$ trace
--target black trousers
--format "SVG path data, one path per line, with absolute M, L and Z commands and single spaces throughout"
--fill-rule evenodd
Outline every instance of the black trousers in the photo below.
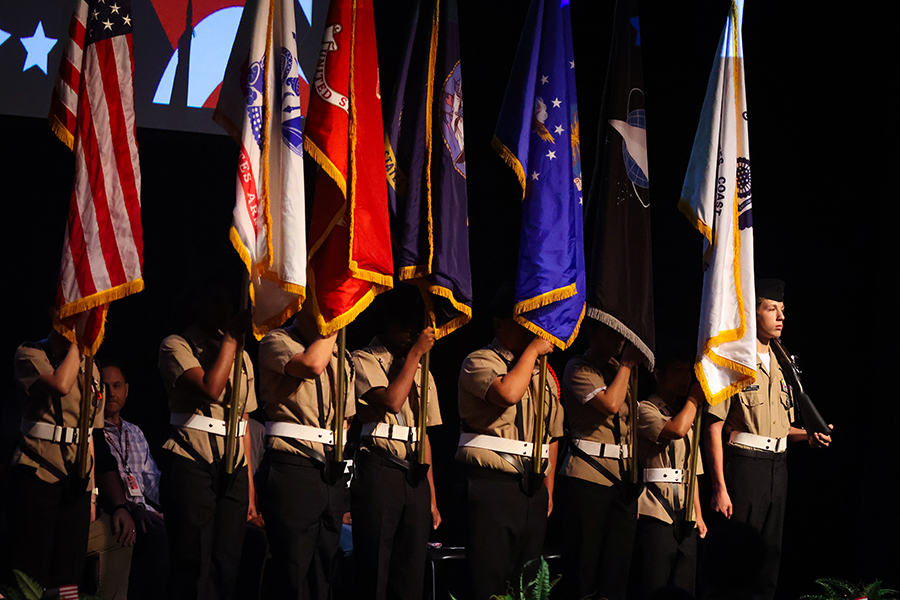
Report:
M 145 532 L 137 527 L 137 538 L 132 555 L 131 568 L 128 585 L 128 600 L 156 600 L 165 597 L 167 591 L 169 567 L 169 549 L 166 528 L 163 524 Z
M 371 452 L 360 450 L 357 454 L 356 468 L 351 486 L 353 551 L 357 599 L 395 600 L 414 600 L 423 596 L 427 544 L 431 529 L 431 494 L 427 479 L 414 486 L 409 483 L 405 469 Z
M 261 497 L 271 557 L 267 569 L 267 585 L 271 598 L 290 600 L 310 599 L 325 600 L 329 597 L 332 576 L 338 552 L 343 514 L 349 510 L 349 501 L 345 478 L 330 486 L 323 478 L 321 467 L 310 459 L 294 454 L 268 449 L 263 464 L 263 486 Z
M 232 596 L 239 566 L 249 504 L 247 470 L 245 465 L 229 476 L 225 473 L 223 460 L 211 464 L 201 463 L 170 453 L 165 461 L 160 490 L 168 537 L 170 561 L 169 599 L 229 600 Z
M 727 489 L 733 505 L 732 521 L 746 523 L 760 533 L 765 547 L 765 553 L 759 578 L 759 589 L 754 598 L 760 600 L 773 599 L 776 591 L 780 563 L 788 477 L 785 453 L 773 454 L 733 448 L 725 448 L 724 473 Z
M 636 565 L 639 577 L 638 590 L 641 598 L 646 598 L 661 588 L 678 588 L 693 595 L 695 588 L 697 560 L 697 535 L 696 528 L 690 535 L 679 540 L 676 536 L 676 526 L 649 516 L 643 515 L 638 519 Z
M 90 524 L 90 493 L 85 482 L 79 485 L 80 489 L 71 489 L 72 483 L 65 482 L 47 483 L 37 476 L 35 466 L 15 465 L 10 468 L 8 473 L 9 483 L 8 524 L 11 566 L 25 573 L 47 588 L 76 584 L 81 580 L 87 549 Z
M 637 526 L 637 498 L 623 498 L 619 490 L 611 486 L 604 486 L 577 478 L 561 476 L 556 479 L 556 506 L 562 511 L 563 543 L 562 557 L 563 568 L 561 584 L 566 588 L 565 598 L 607 598 L 611 600 L 622 600 L 626 598 L 629 574 Z
M 541 556 L 547 525 L 547 516 L 549 497 L 547 488 L 543 485 L 531 498 L 523 492 L 518 481 L 518 475 L 471 466 L 467 466 L 467 557 L 472 579 L 473 597 L 479 600 L 506 593 L 514 577 L 524 564 Z

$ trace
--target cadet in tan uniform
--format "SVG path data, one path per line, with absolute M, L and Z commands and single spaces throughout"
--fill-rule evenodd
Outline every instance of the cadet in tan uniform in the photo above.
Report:
M 91 490 L 93 486 L 93 469 L 87 480 L 78 477 L 76 464 L 77 432 L 84 381 L 85 362 L 80 348 L 52 330 L 46 340 L 22 343 L 16 350 L 14 365 L 18 402 L 22 417 L 20 429 L 22 433 L 9 470 L 9 495 L 8 518 L 12 565 L 48 588 L 61 588 L 61 593 L 76 589 L 81 579 L 91 519 Z M 99 390 L 99 372 L 94 365 L 92 381 L 95 394 L 91 422 L 93 428 L 103 428 L 103 403 Z M 127 516 L 127 511 L 118 506 L 119 517 Z M 128 527 L 133 530 L 133 524 L 128 516 Z
M 725 517 L 748 524 L 761 533 L 767 548 L 756 599 L 774 598 L 778 578 L 787 483 L 786 452 L 788 442 L 806 440 L 814 449 L 830 445 L 831 437 L 818 433 L 810 435 L 803 429 L 793 427 L 794 409 L 790 391 L 777 360 L 769 351 L 770 340 L 781 336 L 784 319 L 784 281 L 768 279 L 756 281 L 757 309 L 756 317 L 758 362 L 756 381 L 734 396 L 708 409 L 708 464 L 712 473 L 712 509 Z
M 466 465 L 468 522 L 466 547 L 475 598 L 481 599 L 506 593 L 508 584 L 525 563 L 541 556 L 548 516 L 552 510 L 558 441 L 563 434 L 563 418 L 555 376 L 548 376 L 544 399 L 544 434 L 542 442 L 543 477 L 532 472 L 533 441 L 540 377 L 537 360 L 554 349 L 550 342 L 537 337 L 512 319 L 514 290 L 503 287 L 494 300 L 493 307 L 495 337 L 491 344 L 468 355 L 462 366 L 459 381 L 459 410 L 461 421 L 461 435 L 456 460 Z
M 623 461 L 628 457 L 629 378 L 643 358 L 639 351 L 614 330 L 591 318 L 586 318 L 583 327 L 590 340 L 590 348 L 584 355 L 569 360 L 564 374 L 563 395 L 572 440 L 560 471 L 559 492 L 563 522 L 563 584 L 568 591 L 566 598 L 604 597 L 614 600 L 624 599 L 636 530 L 638 489 L 630 480 Z M 623 352 L 621 363 L 612 358 Z
M 640 439 L 638 451 L 645 487 L 638 501 L 637 566 L 639 574 L 640 597 L 646 598 L 660 588 L 673 587 L 694 594 L 697 560 L 697 536 L 705 537 L 707 529 L 702 516 L 697 488 L 692 499 L 695 518 L 688 531 L 684 520 L 691 445 L 694 434 L 693 426 L 699 403 L 703 401 L 702 390 L 697 382 L 691 387 L 692 373 L 690 361 L 665 356 L 658 360 L 654 372 L 657 384 L 656 392 L 639 405 L 638 432 Z M 694 477 L 702 472 L 702 463 L 698 463 L 698 470 Z
M 423 319 L 419 292 L 413 288 L 410 295 L 398 289 L 379 297 L 381 328 L 367 347 L 352 353 L 356 370 L 357 416 L 362 426 L 352 490 L 353 545 L 357 598 L 414 600 L 422 597 L 427 544 L 431 528 L 437 528 L 441 520 L 434 491 L 430 439 L 418 440 L 417 429 L 420 401 L 422 371 L 419 359 L 434 346 L 435 334 L 432 327 L 421 330 Z M 441 418 L 437 394 L 430 372 L 426 426 L 441 425 Z M 420 465 L 417 460 L 418 443 L 425 443 L 425 463 Z
M 340 464 L 334 463 L 334 439 L 333 430 L 338 362 L 336 334 L 326 337 L 319 336 L 312 312 L 305 306 L 288 327 L 271 331 L 261 341 L 259 351 L 261 398 L 269 420 L 266 426 L 266 451 L 263 467 L 264 489 L 261 494 L 268 538 L 272 557 L 267 570 L 272 580 L 271 597 L 281 599 L 329 599 L 332 576 L 339 546 L 343 514 L 349 510 L 347 486 L 349 477 Z M 348 354 L 345 366 L 345 418 L 348 423 L 355 413 L 352 366 Z
M 238 425 L 237 467 L 232 476 L 226 475 L 224 461 L 227 404 L 231 399 L 231 378 L 238 338 L 250 327 L 249 313 L 245 311 L 233 317 L 233 307 L 221 289 L 201 290 L 193 306 L 196 322 L 181 335 L 172 335 L 163 340 L 159 354 L 159 367 L 168 397 L 173 431 L 163 448 L 169 452 L 165 458 L 160 489 L 170 549 L 170 598 L 181 598 L 227 600 L 232 595 L 239 564 L 246 522 L 256 511 L 253 481 L 248 476 L 250 456 L 249 436 L 245 435 L 247 414 L 256 409 L 253 368 L 248 353 L 244 353 L 238 401 L 243 420 Z

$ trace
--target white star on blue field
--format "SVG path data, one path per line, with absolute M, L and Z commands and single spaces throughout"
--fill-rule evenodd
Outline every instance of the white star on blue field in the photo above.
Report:
M 57 40 L 53 38 L 49 38 L 45 36 L 42 24 L 39 20 L 33 36 L 20 38 L 20 41 L 25 48 L 27 52 L 26 58 L 22 70 L 23 72 L 36 65 L 44 74 L 48 74 L 47 67 L 47 57 L 49 53 L 56 44 Z

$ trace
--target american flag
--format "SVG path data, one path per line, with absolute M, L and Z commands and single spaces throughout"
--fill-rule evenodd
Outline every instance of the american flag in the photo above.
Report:
M 94 353 L 102 342 L 105 313 L 111 301 L 142 290 L 142 228 L 140 218 L 140 173 L 135 132 L 133 77 L 132 13 L 130 0 L 78 0 L 70 25 L 68 46 L 61 62 L 52 100 L 49 120 L 54 132 L 76 154 L 75 176 L 58 283 L 56 311 L 61 332 L 78 339 L 88 353 Z

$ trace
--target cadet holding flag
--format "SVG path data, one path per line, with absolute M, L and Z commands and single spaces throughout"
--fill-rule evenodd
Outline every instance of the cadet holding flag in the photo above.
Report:
M 419 289 L 406 285 L 381 297 L 377 336 L 367 347 L 352 353 L 357 374 L 358 418 L 362 423 L 362 438 L 352 487 L 354 552 L 358 598 L 419 598 L 422 594 L 428 536 L 441 520 L 435 495 L 428 427 L 442 424 L 436 390 L 429 368 L 431 348 L 435 340 L 457 329 L 471 318 L 471 277 L 469 264 L 461 71 L 456 0 L 432 0 L 413 4 L 408 36 L 391 112 L 386 117 L 385 158 L 388 178 L 395 271 L 399 280 L 415 282 Z
M 496 337 L 490 345 L 469 355 L 462 366 L 459 382 L 460 442 L 456 458 L 467 465 L 469 523 L 467 549 L 476 599 L 504 593 L 515 572 L 527 561 L 540 557 L 548 514 L 552 511 L 557 439 L 563 434 L 558 384 L 545 362 L 553 347 L 566 348 L 575 339 L 584 314 L 584 265 L 580 195 L 580 157 L 569 5 L 565 0 L 534 0 L 530 5 L 495 133 L 493 146 L 513 170 L 522 188 L 523 212 L 516 286 L 502 286 L 492 306 Z
M 591 348 L 584 354 L 568 361 L 563 379 L 563 394 L 571 438 L 561 465 L 559 483 L 563 533 L 563 581 L 568 597 L 581 598 L 591 595 L 618 600 L 625 597 L 638 517 L 635 437 L 637 410 L 637 372 L 641 363 L 654 364 L 654 328 L 649 183 L 638 10 L 637 0 L 621 0 L 616 3 L 609 64 L 601 108 L 597 157 L 586 207 L 586 237 L 588 242 L 587 315 L 585 327 Z
M 338 372 L 337 333 L 322 337 L 318 332 L 311 305 L 307 304 L 295 317 L 291 325 L 271 331 L 262 340 L 259 351 L 261 386 L 261 398 L 269 420 L 266 425 L 266 452 L 263 464 L 264 489 L 261 494 L 272 558 L 271 565 L 272 595 L 277 598 L 307 598 L 321 600 L 329 599 L 333 572 L 338 551 L 343 515 L 350 509 L 347 488 L 350 473 L 334 469 L 334 430 L 338 403 L 342 402 L 344 420 L 349 421 L 355 413 L 352 364 L 345 356 L 343 373 Z M 339 377 L 344 379 L 346 392 L 343 398 L 337 397 Z
M 807 440 L 814 447 L 825 447 L 832 441 L 828 434 L 809 432 L 792 426 L 795 414 L 792 395 L 778 364 L 769 351 L 772 342 L 780 338 L 784 321 L 783 282 L 776 280 L 754 281 L 752 197 L 747 112 L 744 84 L 744 61 L 741 31 L 743 0 L 733 2 L 713 65 L 679 206 L 704 238 L 704 279 L 698 347 L 699 361 L 694 368 L 709 404 L 706 442 L 713 489 L 712 509 L 724 517 L 747 523 L 762 534 L 766 550 L 758 580 L 750 583 L 756 599 L 769 599 L 775 596 L 779 568 L 787 481 L 786 449 L 788 441 Z

